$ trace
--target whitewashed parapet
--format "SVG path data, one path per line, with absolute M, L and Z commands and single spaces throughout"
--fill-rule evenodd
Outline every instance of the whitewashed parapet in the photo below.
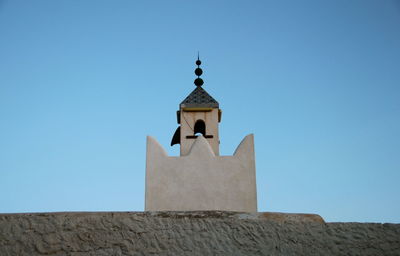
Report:
M 148 135 L 147 140 L 145 211 L 186 211 L 209 210 L 250 212 L 257 212 L 254 143 L 254 137 L 252 133 L 245 137 L 237 148 L 233 156 L 216 156 L 207 140 L 202 136 L 198 137 L 191 148 L 188 155 L 178 157 L 168 156 L 163 147 L 153 138 Z

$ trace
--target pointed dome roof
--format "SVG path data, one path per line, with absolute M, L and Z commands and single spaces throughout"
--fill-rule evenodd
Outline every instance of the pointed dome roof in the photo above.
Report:
M 219 103 L 210 95 L 209 95 L 207 91 L 202 88 L 201 86 L 197 86 L 180 104 L 180 108 L 189 108 L 204 107 L 219 108 Z
M 199 54 L 198 53 L 198 58 L 196 61 L 196 65 L 198 66 L 195 70 L 195 75 L 196 73 L 197 77 L 194 81 L 195 86 L 196 84 L 196 89 L 195 89 L 181 102 L 180 107 L 181 108 L 199 108 L 203 107 L 208 108 L 219 108 L 219 103 L 202 88 L 202 86 L 204 82 L 200 77 L 201 76 L 203 72 L 201 68 L 200 69 L 201 62 L 199 58 Z

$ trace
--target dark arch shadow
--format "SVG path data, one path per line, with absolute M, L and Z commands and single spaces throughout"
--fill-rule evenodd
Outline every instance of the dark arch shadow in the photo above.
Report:
M 198 120 L 197 120 L 194 126 L 194 135 L 198 134 L 199 133 L 203 135 L 204 137 L 206 134 L 206 126 L 204 121 L 200 119 Z

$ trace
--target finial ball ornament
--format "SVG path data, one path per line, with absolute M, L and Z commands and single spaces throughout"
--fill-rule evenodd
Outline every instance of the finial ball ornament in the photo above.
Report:
M 201 68 L 197 68 L 195 69 L 195 73 L 197 76 L 201 76 L 203 72 Z
M 194 80 L 194 84 L 197 86 L 202 86 L 204 83 L 202 79 L 201 78 L 197 78 Z
M 196 63 L 196 65 L 201 65 L 201 61 L 199 60 L 197 60 Z

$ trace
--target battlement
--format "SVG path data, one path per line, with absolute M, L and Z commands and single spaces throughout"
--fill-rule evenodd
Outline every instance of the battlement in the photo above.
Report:
M 202 136 L 198 136 L 187 155 L 177 157 L 168 155 L 162 146 L 153 137 L 147 136 L 146 180 L 145 211 L 187 211 L 210 210 L 252 212 L 257 212 L 256 182 L 255 171 L 254 137 L 251 133 L 245 137 L 239 145 L 232 156 L 217 156 L 206 139 Z

